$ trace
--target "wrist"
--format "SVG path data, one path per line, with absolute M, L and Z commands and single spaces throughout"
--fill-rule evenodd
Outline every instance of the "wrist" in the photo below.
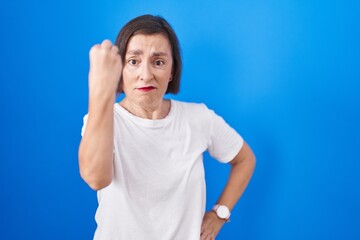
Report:
M 94 89 L 89 89 L 89 103 L 96 103 L 105 104 L 109 103 L 114 104 L 116 96 L 116 91 L 111 89 L 107 89 L 93 88 Z
M 89 95 L 89 100 L 88 111 L 91 116 L 91 114 L 102 115 L 106 115 L 111 113 L 112 115 L 114 108 L 115 100 L 115 96 L 110 96 L 106 95 L 100 96 Z
M 216 215 L 219 219 L 224 220 L 222 221 L 230 222 L 230 217 L 231 213 L 229 209 L 226 205 L 222 205 L 218 204 L 212 208 L 212 210 Z

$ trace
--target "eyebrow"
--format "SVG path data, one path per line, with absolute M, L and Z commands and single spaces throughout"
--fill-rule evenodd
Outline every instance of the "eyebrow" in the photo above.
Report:
M 138 50 L 134 49 L 136 50 L 131 50 L 126 53 L 126 55 L 134 55 L 138 56 L 143 54 L 143 51 L 142 50 Z M 153 56 L 157 57 L 160 56 L 167 56 L 168 54 L 164 52 L 153 52 L 152 55 Z
M 143 51 L 139 50 L 133 50 L 129 51 L 125 54 L 128 55 L 142 55 L 143 53 Z

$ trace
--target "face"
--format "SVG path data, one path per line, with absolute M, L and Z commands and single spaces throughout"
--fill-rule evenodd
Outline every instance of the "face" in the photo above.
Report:
M 162 100 L 172 76 L 172 65 L 173 63 L 170 43 L 164 35 L 160 34 L 147 35 L 139 34 L 132 37 L 129 41 L 126 52 L 123 70 L 123 90 L 127 99 L 139 104 L 151 104 L 152 102 Z

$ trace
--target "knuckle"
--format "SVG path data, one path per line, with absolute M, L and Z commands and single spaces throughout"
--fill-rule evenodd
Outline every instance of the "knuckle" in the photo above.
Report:
M 91 47 L 89 51 L 89 54 L 92 54 L 95 50 L 97 45 L 95 45 Z

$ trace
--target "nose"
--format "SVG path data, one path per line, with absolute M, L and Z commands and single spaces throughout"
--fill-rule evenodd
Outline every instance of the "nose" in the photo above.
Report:
M 143 81 L 148 81 L 152 80 L 154 76 L 152 72 L 151 65 L 149 63 L 145 62 L 142 64 L 141 64 L 139 75 L 139 79 Z

